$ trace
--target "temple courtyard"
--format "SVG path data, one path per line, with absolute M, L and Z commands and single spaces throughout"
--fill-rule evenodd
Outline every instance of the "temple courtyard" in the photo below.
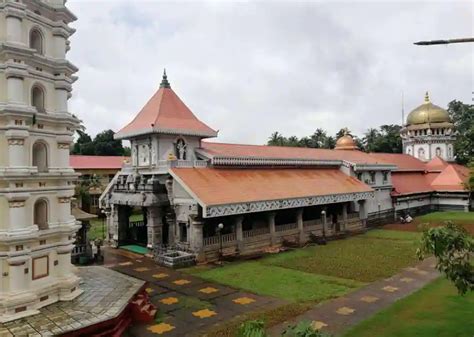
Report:
M 158 266 L 149 258 L 123 250 L 107 249 L 106 260 L 110 268 L 148 282 L 147 291 L 160 312 L 153 323 L 134 326 L 128 331 L 128 336 L 151 336 L 155 335 L 178 336 L 234 336 L 243 321 L 259 319 L 264 320 L 270 336 L 278 336 L 288 324 L 304 320 L 312 321 L 314 326 L 339 336 L 375 336 L 403 336 L 407 328 L 407 336 L 431 336 L 433 332 L 442 329 L 460 336 L 471 336 L 466 333 L 474 328 L 470 323 L 458 324 L 462 317 L 471 317 L 474 312 L 474 299 L 471 294 L 461 298 L 454 289 L 434 268 L 434 259 L 418 261 L 415 254 L 420 233 L 415 225 L 408 225 L 402 229 L 390 224 L 387 229 L 375 229 L 363 234 L 340 240 L 330 241 L 326 246 L 312 245 L 276 254 L 269 254 L 250 260 L 203 265 L 177 270 L 173 270 Z M 430 221 L 432 225 L 437 225 L 448 215 L 469 230 L 474 226 L 473 213 L 464 214 L 435 213 L 415 219 L 415 223 Z M 427 307 L 414 310 L 414 305 Z M 404 317 L 400 322 L 395 316 Z M 422 297 L 430 300 L 419 301 Z

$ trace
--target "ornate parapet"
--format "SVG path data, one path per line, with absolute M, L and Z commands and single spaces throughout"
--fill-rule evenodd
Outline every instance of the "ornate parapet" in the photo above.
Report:
M 329 195 L 299 198 L 268 201 L 261 201 L 245 203 L 205 206 L 203 208 L 203 217 L 207 218 L 232 215 L 284 209 L 304 207 L 327 204 L 363 200 L 375 197 L 373 190 L 369 192 L 363 192 Z

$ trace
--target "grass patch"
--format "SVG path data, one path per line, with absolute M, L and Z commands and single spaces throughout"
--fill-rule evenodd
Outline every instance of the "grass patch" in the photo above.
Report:
M 452 221 L 459 224 L 465 224 L 474 225 L 474 212 L 460 212 L 450 211 L 448 212 L 435 212 L 424 215 L 416 218 L 415 221 L 419 223 L 426 223 L 424 222 L 433 223 L 440 223 L 446 221 Z
M 215 307 L 209 302 L 201 300 L 197 298 L 189 296 L 180 296 L 179 299 L 182 308 L 183 308 L 191 310 L 212 309 Z
M 416 237 L 406 233 L 399 234 L 395 231 L 387 231 L 379 230 L 345 240 L 331 241 L 325 246 L 315 246 L 269 257 L 264 260 L 266 264 L 297 270 L 309 273 L 325 275 L 364 282 L 370 282 L 391 276 L 406 267 L 417 263 L 416 250 Z
M 315 302 L 342 295 L 361 285 L 359 282 L 312 274 L 297 270 L 284 268 L 278 266 L 266 265 L 258 261 L 247 261 L 249 262 L 234 263 L 218 268 L 209 269 L 198 273 L 201 278 L 254 292 L 263 295 L 271 296 L 294 302 L 307 301 L 315 301 Z
M 104 238 L 104 233 L 106 229 L 106 224 L 103 224 L 103 220 L 98 218 L 97 218 L 90 220 L 91 229 L 88 232 L 88 237 L 89 241 L 97 239 L 97 238 L 102 239 Z
M 240 326 L 244 321 L 251 320 L 261 320 L 265 322 L 265 328 L 267 329 L 282 322 L 286 321 L 303 313 L 310 309 L 313 305 L 310 301 L 303 303 L 291 303 L 267 310 L 254 312 L 237 316 L 233 319 L 217 325 L 206 331 L 205 336 L 210 337 L 235 337 Z
M 374 336 L 395 337 L 430 337 L 434 336 L 441 337 L 472 337 L 474 330 L 474 291 L 463 297 L 458 295 L 456 289 L 446 280 L 441 278 L 436 280 L 417 292 L 397 302 L 387 309 L 380 312 L 345 333 L 343 337 L 370 337 Z

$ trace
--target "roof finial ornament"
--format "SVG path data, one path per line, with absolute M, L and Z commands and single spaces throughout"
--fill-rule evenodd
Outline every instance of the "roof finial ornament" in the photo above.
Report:
M 167 78 L 166 70 L 164 67 L 164 70 L 161 85 L 160 83 L 160 88 L 171 88 L 170 84 Z
M 425 96 L 425 103 L 429 103 L 430 102 L 429 93 L 430 92 L 426 91 Z

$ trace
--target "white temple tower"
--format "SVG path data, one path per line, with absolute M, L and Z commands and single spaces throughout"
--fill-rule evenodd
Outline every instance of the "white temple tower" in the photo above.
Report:
M 73 134 L 79 125 L 79 120 L 68 112 L 68 103 L 77 68 L 65 59 L 69 44 L 68 39 L 75 31 L 67 25 L 77 18 L 64 6 L 64 0 L 2 0 L 0 4 L 0 279 L 0 323 L 36 313 L 38 308 L 54 302 L 73 299 L 81 293 L 78 287 L 79 279 L 73 272 L 71 257 L 75 233 L 79 227 L 71 213 L 70 200 L 74 193 L 74 180 L 78 177 L 69 166 L 69 150 Z
M 440 107 L 431 103 L 429 97 L 428 93 L 426 93 L 424 103 L 411 111 L 401 132 L 404 153 L 411 155 L 423 161 L 429 161 L 435 157 L 439 157 L 444 160 L 449 161 L 454 161 L 454 153 L 453 146 L 455 139 L 454 126 L 450 119 L 448 112 Z

